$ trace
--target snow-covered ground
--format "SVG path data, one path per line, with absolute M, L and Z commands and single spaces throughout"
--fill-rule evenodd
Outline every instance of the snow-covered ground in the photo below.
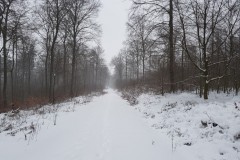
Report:
M 234 102 L 240 106 L 240 99 L 231 97 L 219 96 L 213 98 L 206 102 L 191 94 L 187 94 L 159 96 L 147 94 L 142 94 L 137 100 L 140 102 L 134 106 L 130 106 L 129 103 L 121 98 L 121 94 L 114 90 L 108 89 L 106 94 L 92 98 L 90 97 L 80 97 L 68 102 L 53 106 L 47 106 L 31 111 L 26 111 L 14 114 L 0 114 L 0 160 L 7 160 L 91 160 L 185 160 L 239 160 L 240 143 L 232 137 L 240 130 L 239 110 L 235 108 Z M 207 126 L 202 126 L 201 121 L 206 122 Z M 219 125 L 212 128 L 213 122 Z
M 194 159 L 199 160 L 240 160 L 240 97 L 231 95 L 211 93 L 209 97 L 210 99 L 206 101 L 198 97 L 198 95 L 188 93 L 172 94 L 166 94 L 165 96 L 155 95 L 150 93 L 141 95 L 137 98 L 131 95 L 135 94 L 131 92 L 123 94 L 129 94 L 130 102 L 137 105 L 132 106 L 143 115 L 142 116 L 146 118 L 149 125 L 158 130 L 159 134 L 163 134 L 163 133 L 172 139 L 174 151 L 180 152 L 190 156 Z
M 25 116 L 25 121 L 15 117 L 15 121 L 20 120 L 22 123 L 14 122 L 13 126 L 16 129 L 0 132 L 0 159 L 3 160 L 59 160 L 157 160 L 162 159 L 166 160 L 171 159 L 186 159 L 182 153 L 172 152 L 171 141 L 165 134 L 161 135 L 153 128 L 148 126 L 144 118 L 129 105 L 127 101 L 123 100 L 117 92 L 110 89 L 107 94 L 93 98 L 91 103 L 81 103 L 83 98 L 78 98 L 72 102 L 64 103 L 52 108 L 59 108 L 58 110 L 48 111 L 52 107 L 46 106 L 44 111 L 40 109 L 39 113 L 33 114 L 31 110 L 27 112 L 28 116 Z M 18 128 L 22 128 L 27 125 L 28 130 L 23 129 L 12 136 L 6 133 L 12 132 Z M 1 121 L 7 116 L 2 114 Z M 53 124 L 56 116 L 56 125 Z M 20 112 L 21 116 L 25 114 Z M 27 134 L 27 140 L 24 139 Z

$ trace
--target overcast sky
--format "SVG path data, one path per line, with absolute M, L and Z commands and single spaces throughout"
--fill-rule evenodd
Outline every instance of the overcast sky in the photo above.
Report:
M 100 23 L 102 26 L 102 46 L 104 50 L 104 57 L 106 60 L 107 64 L 109 64 L 113 56 L 117 54 L 122 47 L 122 43 L 126 38 L 126 24 L 128 16 L 128 10 L 130 7 L 130 0 L 101 0 L 102 4 L 102 7 L 100 11 L 99 18 Z

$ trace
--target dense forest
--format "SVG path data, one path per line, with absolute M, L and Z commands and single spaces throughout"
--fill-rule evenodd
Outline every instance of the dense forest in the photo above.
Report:
M 70 97 L 74 97 L 80 94 L 89 93 L 89 92 L 103 89 L 108 79 L 109 74 L 108 69 L 102 57 L 103 50 L 100 43 L 101 29 L 96 19 L 101 5 L 100 0 L 43 0 L 39 1 L 17 0 L 1 0 L 0 3 L 0 68 L 0 108 L 3 110 L 7 108 L 21 105 L 26 106 L 51 102 L 50 103 Z
M 127 25 L 128 38 L 124 41 L 124 46 L 118 55 L 112 59 L 112 64 L 115 69 L 115 85 L 121 88 L 138 85 L 147 85 L 158 89 L 163 95 L 165 92 L 188 91 L 196 91 L 203 99 L 208 99 L 208 95 L 209 91 L 214 91 L 227 93 L 232 92 L 239 93 L 240 83 L 240 68 L 239 64 L 240 60 L 240 0 L 149 0 L 132 0 L 132 5 L 129 14 L 129 19 Z
M 208 94 L 211 90 L 224 93 L 233 92 L 237 95 L 240 87 L 240 69 L 239 65 L 240 57 L 240 2 L 236 0 L 206 0 L 202 1 L 196 0 L 132 0 L 132 5 L 129 14 L 127 25 L 127 38 L 119 54 L 113 58 L 111 64 L 115 70 L 113 78 L 117 87 L 122 88 L 130 86 L 145 85 L 156 88 L 163 94 L 167 92 L 186 91 L 196 91 L 203 99 L 208 99 Z M 101 28 L 97 21 L 98 13 L 101 6 L 100 0 L 43 0 L 39 1 L 19 0 L 0 0 L 0 48 L 0 103 L 1 109 L 17 105 L 32 105 L 42 103 L 55 103 L 55 101 L 102 89 L 106 86 L 110 76 L 108 68 L 103 58 L 103 51 L 100 40 L 101 34 Z

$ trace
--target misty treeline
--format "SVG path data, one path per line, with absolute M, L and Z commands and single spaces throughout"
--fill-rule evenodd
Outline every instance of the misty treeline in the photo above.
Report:
M 0 108 L 6 107 L 12 104 L 19 105 L 34 104 L 46 102 L 54 103 L 57 100 L 69 97 L 73 97 L 84 93 L 102 89 L 105 85 L 108 75 L 108 70 L 102 57 L 103 50 L 99 42 L 99 38 L 101 33 L 100 27 L 96 20 L 101 4 L 99 0 L 43 0 L 39 1 L 21 0 L 1 0 L 0 3 L 0 68 Z
M 211 90 L 219 92 L 234 92 L 238 95 L 240 84 L 240 0 L 132 0 L 132 4 L 127 25 L 127 30 L 128 36 L 120 53 L 112 59 L 112 64 L 115 68 L 115 73 L 116 85 L 119 87 L 133 86 L 137 84 L 146 84 L 159 89 L 164 95 L 164 92 L 187 91 L 196 91 L 203 99 L 208 99 L 208 94 Z

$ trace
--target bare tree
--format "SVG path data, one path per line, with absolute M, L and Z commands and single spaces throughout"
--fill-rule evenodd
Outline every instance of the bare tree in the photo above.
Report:
M 7 96 L 7 80 L 8 68 L 7 63 L 8 57 L 7 44 L 9 40 L 9 35 L 8 31 L 9 27 L 10 15 L 12 11 L 12 6 L 15 1 L 13 0 L 4 0 L 0 2 L 1 4 L 1 29 L 2 41 L 3 57 L 4 66 L 3 64 L 4 71 L 4 75 L 3 90 L 3 106 L 6 107 L 8 103 Z
M 177 6 L 183 34 L 183 47 L 189 58 L 195 67 L 200 71 L 200 75 L 203 79 L 204 87 L 204 99 L 208 99 L 209 83 L 216 80 L 223 78 L 226 74 L 221 75 L 223 76 L 211 77 L 210 68 L 217 64 L 226 62 L 226 66 L 225 69 L 227 70 L 230 62 L 232 61 L 233 56 L 228 57 L 228 59 L 223 61 L 215 62 L 210 61 L 210 55 L 217 51 L 217 49 L 223 45 L 226 40 L 230 38 L 233 31 L 239 19 L 239 7 L 236 5 L 237 1 L 233 2 L 230 6 L 223 0 L 219 1 L 213 1 L 209 0 L 201 2 L 195 0 L 191 0 L 189 3 L 185 4 L 178 1 Z M 221 44 L 217 45 L 215 50 L 210 51 L 209 49 L 211 45 L 210 41 L 214 33 L 219 25 L 225 25 L 224 21 L 225 17 L 229 14 L 232 9 L 237 10 L 233 16 L 233 19 L 230 26 L 227 31 L 224 39 Z M 198 46 L 199 57 L 199 61 L 194 61 L 189 51 L 189 46 L 193 45 L 194 42 L 197 42 Z M 188 11 L 184 11 L 185 8 Z M 230 10 L 226 8 L 231 8 Z M 189 7 L 185 7 L 188 5 Z
M 174 24 L 173 26 L 174 18 L 174 5 L 173 0 L 154 0 L 150 1 L 144 0 L 133 0 L 133 8 L 134 12 L 132 13 L 136 13 L 136 10 L 138 10 L 142 8 L 144 8 L 144 13 L 143 11 L 144 16 L 145 16 L 151 19 L 160 19 L 160 17 L 164 17 L 162 21 L 157 20 L 159 21 L 155 24 L 154 28 L 157 28 L 163 24 L 165 25 L 165 19 L 167 19 L 165 16 L 166 15 L 168 16 L 168 45 L 169 65 L 169 71 L 170 87 L 170 91 L 173 92 L 175 91 L 175 75 L 174 68 L 175 60 L 174 41 Z
M 100 6 L 100 2 L 97 0 L 81 1 L 83 0 L 72 0 L 70 3 L 69 11 L 68 13 L 68 17 L 70 21 L 70 26 L 69 31 L 72 41 L 73 45 L 72 50 L 72 66 L 71 85 L 70 94 L 72 98 L 74 95 L 74 84 L 75 74 L 76 60 L 76 56 L 78 49 L 77 45 L 83 42 L 81 42 L 85 35 L 87 37 L 90 32 L 91 36 L 94 32 L 95 27 L 97 26 L 95 22 L 93 21 L 97 14 Z

